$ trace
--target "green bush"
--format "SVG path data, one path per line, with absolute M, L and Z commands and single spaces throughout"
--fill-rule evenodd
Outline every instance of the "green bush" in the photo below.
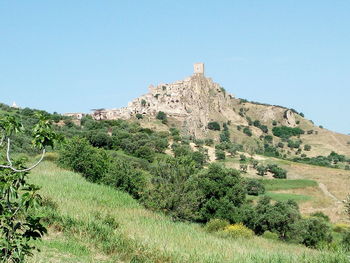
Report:
M 268 170 L 269 169 L 265 166 L 260 164 L 261 165 L 259 165 L 256 167 L 257 173 L 259 176 L 263 176 L 266 175 L 266 174 Z
M 310 151 L 311 150 L 311 146 L 309 145 L 304 145 L 304 150 L 306 151 Z
M 207 128 L 208 126 L 208 129 L 216 131 L 220 131 L 221 127 L 220 129 L 220 125 L 219 123 L 214 121 L 215 122 L 209 122 Z
M 223 232 L 224 235 L 228 237 L 236 239 L 239 238 L 252 238 L 254 235 L 253 231 L 248 228 L 241 223 L 237 223 L 237 224 L 230 225 L 225 228 Z
M 279 238 L 278 234 L 273 232 L 267 231 L 265 231 L 262 236 L 263 238 L 271 240 L 278 240 Z
M 245 127 L 243 130 L 243 133 L 246 134 L 246 135 L 251 137 L 252 136 L 252 132 L 249 127 Z
M 156 116 L 157 119 L 162 121 L 163 124 L 166 124 L 167 122 L 167 118 L 166 114 L 162 111 L 159 111 Z
M 224 151 L 220 149 L 216 149 L 215 151 L 215 155 L 217 160 L 225 160 L 226 156 L 225 151 Z
M 293 234 L 294 238 L 299 238 L 300 243 L 304 244 L 305 246 L 315 248 L 322 244 L 329 243 L 332 241 L 332 235 L 331 228 L 327 222 L 321 218 L 313 217 L 305 218 L 296 223 L 296 230 Z
M 139 113 L 138 113 L 135 115 L 137 119 L 143 119 L 143 115 Z
M 227 220 L 219 219 L 210 219 L 210 221 L 206 223 L 205 227 L 206 231 L 211 232 L 217 232 L 223 230 L 228 226 L 229 226 L 229 222 Z
M 141 200 L 146 207 L 151 209 L 160 211 L 168 215 L 177 220 L 184 220 L 195 221 L 200 219 L 200 201 L 202 198 L 202 194 L 198 186 L 197 181 L 193 180 L 193 176 L 198 172 L 196 165 L 191 159 L 186 156 L 175 158 L 168 156 L 159 156 L 152 165 L 150 171 L 152 178 Z
M 293 136 L 295 136 L 299 135 L 304 134 L 304 131 L 302 129 L 298 128 L 293 128 L 285 126 L 277 126 L 272 129 L 273 135 L 282 138 L 287 139 Z
M 350 250 L 350 230 L 349 230 L 343 234 L 343 237 L 341 243 L 344 248 L 344 250 L 349 252 Z
M 139 169 L 134 169 L 130 163 L 123 161 L 125 160 L 114 159 L 109 165 L 108 170 L 105 175 L 101 180 L 102 183 L 112 186 L 117 189 L 124 191 L 132 195 L 134 198 L 139 199 L 144 191 L 145 189 L 146 183 L 149 177 L 147 173 Z
M 318 211 L 319 212 L 315 212 L 310 215 L 310 216 L 320 218 L 327 222 L 330 222 L 330 218 L 322 212 Z
M 268 171 L 272 173 L 274 178 L 281 179 L 286 179 L 287 177 L 287 171 L 280 167 L 275 164 L 271 164 L 267 166 Z
M 202 221 L 206 222 L 213 218 L 227 219 L 228 220 L 232 219 L 232 214 L 236 208 L 242 205 L 245 201 L 246 196 L 245 183 L 238 170 L 228 169 L 218 164 L 213 163 L 208 166 L 208 169 L 203 169 L 195 178 L 199 189 L 202 193 L 202 197 L 200 207 L 200 212 Z
M 257 196 L 265 193 L 265 188 L 263 184 L 262 184 L 260 180 L 254 179 L 248 179 L 246 183 L 247 194 L 252 195 Z
M 58 161 L 63 167 L 69 168 L 76 172 L 81 173 L 84 177 L 93 182 L 99 182 L 105 175 L 108 169 L 109 160 L 105 151 L 104 150 L 95 148 L 89 144 L 89 142 L 84 138 L 74 137 L 66 143 L 60 151 L 60 155 Z

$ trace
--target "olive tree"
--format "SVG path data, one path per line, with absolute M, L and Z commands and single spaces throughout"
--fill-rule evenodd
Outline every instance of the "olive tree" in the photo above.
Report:
M 45 232 L 46 234 L 46 229 L 41 222 L 41 217 L 34 212 L 40 206 L 41 198 L 38 192 L 39 188 L 36 186 L 27 182 L 27 178 L 29 171 L 36 167 L 43 160 L 47 146 L 53 146 L 54 141 L 59 137 L 52 131 L 50 122 L 42 115 L 37 115 L 38 121 L 31 131 L 33 139 L 32 143 L 35 148 L 41 151 L 41 156 L 39 160 L 30 167 L 26 168 L 23 159 L 15 160 L 11 159 L 11 139 L 14 134 L 25 132 L 21 123 L 16 117 L 8 115 L 0 118 L 0 145 L 1 149 L 0 156 L 0 254 L 1 262 L 23 262 L 26 256 L 31 255 L 34 248 L 32 240 L 40 239 Z

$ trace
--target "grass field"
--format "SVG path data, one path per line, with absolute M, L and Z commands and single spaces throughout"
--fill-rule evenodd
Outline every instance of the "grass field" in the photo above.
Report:
M 146 210 L 128 195 L 117 191 L 109 187 L 90 183 L 86 181 L 78 174 L 58 168 L 55 164 L 46 161 L 30 175 L 31 182 L 42 186 L 41 194 L 58 205 L 54 216 L 56 221 L 50 228 L 50 233 L 40 245 L 42 252 L 36 253 L 30 262 L 348 262 L 345 255 L 324 252 L 308 249 L 302 246 L 268 240 L 258 237 L 248 240 L 230 240 L 217 237 L 204 231 L 200 225 L 173 221 L 162 215 Z
M 269 191 L 283 190 L 310 187 L 316 186 L 318 185 L 316 181 L 312 180 L 302 179 L 291 180 L 277 179 L 262 179 L 261 181 L 264 185 L 266 190 Z

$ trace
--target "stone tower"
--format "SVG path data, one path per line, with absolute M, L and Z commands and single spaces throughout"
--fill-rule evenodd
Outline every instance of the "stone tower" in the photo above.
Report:
M 195 63 L 194 66 L 194 74 L 199 75 L 204 75 L 204 63 Z

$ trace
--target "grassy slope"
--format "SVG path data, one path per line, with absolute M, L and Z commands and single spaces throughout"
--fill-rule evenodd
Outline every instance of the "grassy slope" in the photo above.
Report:
M 59 214 L 81 222 L 88 225 L 93 225 L 97 213 L 101 216 L 111 216 L 121 225 L 114 231 L 110 232 L 108 238 L 115 241 L 112 245 L 117 248 L 110 254 L 91 236 L 85 236 L 78 228 L 68 234 L 52 229 L 50 234 L 41 245 L 43 252 L 35 255 L 31 262 L 154 262 L 347 262 L 339 257 L 333 260 L 329 258 L 336 255 L 323 253 L 300 246 L 271 241 L 256 237 L 250 240 L 231 240 L 219 238 L 203 231 L 199 225 L 172 221 L 166 217 L 146 210 L 128 195 L 114 190 L 106 186 L 98 185 L 87 182 L 78 174 L 58 168 L 55 164 L 46 161 L 30 175 L 31 181 L 43 187 L 41 191 L 43 196 L 51 198 L 58 206 Z M 125 244 L 132 244 L 129 250 L 124 249 Z
M 317 211 L 321 211 L 328 215 L 333 222 L 346 222 L 346 217 L 343 211 L 343 205 L 341 201 L 349 194 L 350 176 L 350 172 L 342 169 L 337 169 L 299 163 L 263 156 L 255 155 L 254 158 L 264 165 L 269 164 L 277 164 L 288 171 L 288 180 L 270 180 L 273 178 L 269 173 L 266 177 L 271 183 L 267 185 L 268 194 L 275 200 L 284 200 L 288 198 L 298 201 L 302 214 L 310 214 Z M 229 167 L 239 169 L 240 162 L 238 157 L 225 159 L 225 165 Z M 251 178 L 262 179 L 256 174 L 256 170 L 249 167 L 248 173 L 243 175 Z M 277 183 L 279 185 L 273 185 Z

